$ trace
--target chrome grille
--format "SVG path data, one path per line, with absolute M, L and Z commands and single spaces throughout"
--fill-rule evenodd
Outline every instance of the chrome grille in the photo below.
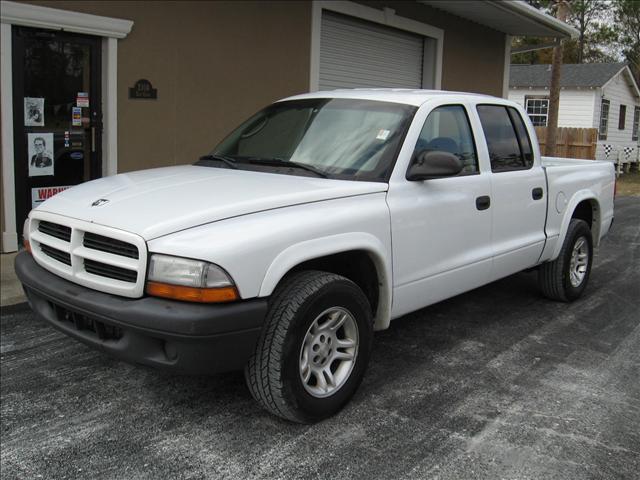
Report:
M 135 283 L 137 279 L 137 272 L 132 270 L 127 269 L 87 259 L 84 259 L 84 266 L 86 271 L 92 274 L 126 282 Z
M 41 249 L 44 254 L 66 265 L 71 266 L 71 259 L 70 254 L 49 246 L 45 244 L 41 244 Z
M 58 224 L 50 222 L 45 221 L 41 221 L 38 226 L 38 230 L 43 233 L 50 236 L 60 239 L 64 241 L 69 242 L 71 237 L 71 228 Z

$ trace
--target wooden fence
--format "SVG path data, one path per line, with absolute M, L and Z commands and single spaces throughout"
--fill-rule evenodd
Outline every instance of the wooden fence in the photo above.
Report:
M 579 128 L 559 127 L 557 133 L 556 156 L 561 157 L 583 159 L 595 159 L 598 133 L 598 130 L 594 128 Z M 547 127 L 538 127 L 535 128 L 542 155 L 545 155 Z

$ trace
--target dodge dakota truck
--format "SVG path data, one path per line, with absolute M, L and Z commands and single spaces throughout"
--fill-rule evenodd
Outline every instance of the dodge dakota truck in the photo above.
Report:
M 542 294 L 565 303 L 579 298 L 588 284 L 594 250 L 612 225 L 615 176 L 612 163 L 541 157 L 533 127 L 523 109 L 513 102 L 489 96 L 439 91 L 371 89 L 309 93 L 280 100 L 251 117 L 194 164 L 126 173 L 85 183 L 61 192 L 31 211 L 23 230 L 25 250 L 16 257 L 16 270 L 35 314 L 69 336 L 123 360 L 197 375 L 244 368 L 248 388 L 261 406 L 276 415 L 295 422 L 314 422 L 336 413 L 352 397 L 363 378 L 371 352 L 374 331 L 388 328 L 393 319 L 520 271 L 536 269 Z

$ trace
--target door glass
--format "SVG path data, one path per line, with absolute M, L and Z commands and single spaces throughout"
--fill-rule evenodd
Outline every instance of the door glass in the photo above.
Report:
M 14 115 L 14 130 L 16 134 L 16 202 L 18 223 L 23 221 L 29 210 L 63 189 L 100 176 L 101 167 L 98 140 L 100 121 L 100 102 L 96 71 L 99 52 L 97 39 L 83 36 L 19 27 L 14 35 L 14 107 L 18 110 Z
M 447 105 L 438 107 L 431 112 L 426 120 L 415 147 L 414 156 L 426 151 L 443 151 L 454 154 L 460 159 L 464 166 L 460 175 L 475 173 L 479 172 L 476 152 L 470 125 L 465 109 L 459 105 Z

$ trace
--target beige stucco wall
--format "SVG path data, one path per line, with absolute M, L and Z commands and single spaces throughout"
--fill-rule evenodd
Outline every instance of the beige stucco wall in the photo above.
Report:
M 144 168 L 194 162 L 199 155 L 207 152 L 232 128 L 256 110 L 278 98 L 307 91 L 309 86 L 312 3 L 303 1 L 113 1 L 27 0 L 27 3 L 135 21 L 132 32 L 118 43 L 118 172 L 124 172 Z M 375 8 L 391 7 L 399 15 L 417 20 L 445 30 L 442 88 L 501 95 L 504 63 L 504 34 L 413 1 L 361 1 Z M 128 100 L 128 89 L 140 78 L 149 79 L 158 91 L 158 100 Z M 0 219 L 4 232 L 4 214 Z

